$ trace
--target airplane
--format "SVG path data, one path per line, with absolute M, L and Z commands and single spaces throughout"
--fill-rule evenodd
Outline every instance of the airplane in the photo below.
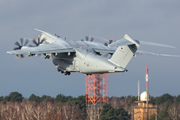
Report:
M 65 75 L 69 75 L 73 72 L 79 72 L 87 75 L 96 74 L 110 73 L 125 72 L 129 71 L 126 68 L 126 67 L 133 56 L 140 55 L 159 55 L 157 56 L 164 55 L 143 51 L 139 51 L 138 48 L 142 45 L 150 45 L 163 47 L 176 48 L 170 45 L 166 45 L 155 43 L 142 41 L 131 38 L 129 35 L 125 34 L 123 38 L 119 40 L 113 41 L 112 39 L 108 40 L 100 37 L 86 36 L 85 39 L 77 40 L 67 40 L 55 34 L 56 35 L 40 30 L 34 29 L 42 33 L 37 38 L 32 40 L 35 46 L 31 45 L 27 45 L 29 41 L 27 38 L 24 43 L 24 40 L 22 37 L 19 42 L 15 42 L 16 47 L 11 51 L 6 52 L 13 55 L 17 58 L 19 57 L 23 59 L 24 55 L 29 56 L 38 56 L 43 54 L 45 59 L 51 58 L 54 65 L 57 69 L 57 71 L 62 73 Z

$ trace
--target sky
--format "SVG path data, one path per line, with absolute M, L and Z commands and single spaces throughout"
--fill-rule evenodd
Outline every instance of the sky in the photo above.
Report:
M 180 37 L 179 33 L 180 29 L 180 1 L 174 0 L 173 1 L 163 0 L 158 1 L 154 0 L 149 1 L 139 0 L 134 1 L 130 0 L 118 1 L 120 0 L 93 0 L 89 1 L 79 0 L 52 0 L 45 0 L 41 1 L 35 0 L 28 1 L 22 0 L 0 0 L 0 53 L 1 57 L 0 68 L 0 96 L 4 96 L 8 95 L 12 92 L 17 91 L 27 98 L 32 94 L 39 95 L 37 96 L 48 95 L 54 97 L 59 94 L 76 97 L 80 95 L 85 95 L 85 74 L 77 73 L 72 73 L 70 76 L 66 76 L 58 72 L 54 66 L 51 59 L 47 60 L 42 57 L 27 57 L 24 59 L 17 59 L 12 55 L 6 53 L 6 51 L 10 51 L 15 47 L 14 43 L 22 37 L 35 39 L 40 33 L 33 28 L 35 28 L 65 37 L 69 40 L 80 40 L 88 35 L 93 36 L 97 36 L 109 39 L 113 38 L 115 40 L 123 38 L 126 33 L 133 38 L 140 40 L 165 44 L 173 46 L 177 48 L 175 49 L 141 45 L 139 50 L 149 51 L 150 52 L 176 55 L 180 55 Z M 151 96 L 160 96 L 166 93 L 176 96 L 180 94 L 180 80 L 179 76 L 180 72 L 180 58 L 174 57 L 163 57 L 143 55 L 139 56 L 133 57 L 127 67 L 128 71 L 127 73 L 113 73 L 109 74 L 109 97 L 114 96 L 118 97 L 131 95 L 136 97 L 138 93 L 137 88 L 138 79 L 140 82 L 140 92 L 146 91 L 145 80 L 146 66 L 149 65 L 149 91 Z

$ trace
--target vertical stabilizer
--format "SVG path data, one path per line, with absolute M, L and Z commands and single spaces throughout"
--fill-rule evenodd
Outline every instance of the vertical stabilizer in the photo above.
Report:
M 118 66 L 125 68 L 131 59 L 135 54 L 135 53 L 140 46 L 137 42 L 126 34 L 124 37 L 125 38 L 123 39 L 127 41 L 126 45 L 121 46 L 120 45 L 110 59 L 108 59 L 108 61 Z
M 134 45 L 130 45 L 126 46 L 119 46 L 115 52 L 112 56 L 111 59 L 109 59 L 110 62 L 118 66 L 125 68 L 131 59 L 134 55 L 137 49 L 138 48 Z

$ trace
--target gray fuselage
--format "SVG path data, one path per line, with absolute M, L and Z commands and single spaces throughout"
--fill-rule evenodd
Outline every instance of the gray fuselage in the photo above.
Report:
M 86 74 L 103 73 L 109 73 L 120 72 L 124 72 L 127 71 L 123 68 L 115 65 L 108 61 L 108 59 L 101 56 L 97 55 L 93 53 L 89 53 L 86 51 L 82 51 L 81 49 L 77 49 L 76 52 L 77 53 L 64 53 L 58 54 L 53 58 L 53 62 L 56 67 L 61 71 L 66 72 L 80 72 Z

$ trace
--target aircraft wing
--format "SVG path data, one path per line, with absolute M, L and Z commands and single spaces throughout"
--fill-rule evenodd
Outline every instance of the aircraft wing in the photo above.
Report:
M 74 52 L 73 48 L 65 41 L 55 41 L 55 42 L 48 44 L 43 44 L 39 46 L 35 47 L 25 47 L 23 48 L 22 46 L 22 49 L 13 51 L 8 51 L 7 53 L 15 55 L 22 54 L 28 55 L 35 54 L 41 54 L 45 53 L 43 54 L 57 53 L 72 52 Z
M 15 51 L 8 51 L 7 53 L 16 55 L 23 54 L 27 55 L 36 54 L 43 54 L 58 53 L 71 52 L 75 52 L 73 48 L 84 48 L 88 50 L 89 48 L 95 52 L 98 53 L 108 53 L 113 54 L 117 48 L 117 47 L 122 46 L 132 45 L 134 44 L 138 47 L 141 45 L 139 44 L 151 45 L 165 47 L 169 47 L 174 48 L 173 46 L 160 44 L 156 43 L 146 42 L 137 40 L 130 38 L 127 34 L 120 40 L 118 40 L 114 42 L 111 40 L 109 40 L 99 37 L 86 36 L 84 41 L 83 39 L 80 41 L 75 41 L 71 40 L 69 41 L 59 38 L 58 37 L 46 32 L 36 29 L 38 31 L 42 32 L 41 38 L 44 39 L 47 44 L 41 44 L 38 46 L 34 47 L 30 47 L 22 46 L 18 45 L 19 47 L 17 51 L 17 47 Z M 136 54 L 142 55 L 143 54 L 155 55 L 155 53 L 143 52 L 137 52 Z M 16 45 L 18 44 L 16 43 L 15 43 Z
M 71 40 L 69 41 L 61 39 L 58 39 L 52 35 L 43 31 L 37 30 L 43 33 L 41 35 L 47 39 L 44 41 L 48 41 L 50 43 L 48 44 L 42 44 L 36 47 L 27 47 L 25 46 L 18 50 L 12 51 L 8 51 L 7 53 L 15 55 L 23 54 L 27 55 L 36 54 L 43 54 L 58 53 L 71 52 L 75 52 L 73 48 L 81 48 L 90 49 L 97 53 L 114 53 L 115 49 L 114 48 L 110 48 L 107 46 L 106 46 L 100 42 L 96 41 L 75 41 Z M 44 36 L 42 35 L 46 34 L 46 36 Z M 105 40 L 101 41 L 104 42 Z M 99 39 L 100 41 L 102 40 L 100 39 Z
M 105 39 L 102 41 L 101 42 L 99 38 L 98 40 L 99 40 L 98 42 L 96 38 L 95 37 L 93 41 L 83 41 L 85 40 L 79 41 L 72 41 L 74 40 L 66 41 L 66 42 L 74 48 L 84 48 L 88 50 L 88 49 L 92 49 L 94 52 L 103 53 L 115 53 L 113 52 L 117 49 L 115 48 L 111 48 L 105 45 L 104 44 L 105 41 L 106 43 Z
M 115 48 L 111 48 L 107 46 L 106 46 L 103 44 L 96 42 L 92 42 L 84 41 L 85 44 L 90 47 L 96 52 L 105 53 L 114 53 L 114 52 L 116 49 Z
M 113 40 L 109 40 L 101 37 L 93 36 L 86 36 L 84 40 L 83 38 L 80 42 L 82 42 L 87 46 L 91 48 L 96 52 L 101 53 L 114 53 L 116 49 L 117 48 L 112 48 L 108 47 L 108 43 L 109 44 L 113 42 Z

